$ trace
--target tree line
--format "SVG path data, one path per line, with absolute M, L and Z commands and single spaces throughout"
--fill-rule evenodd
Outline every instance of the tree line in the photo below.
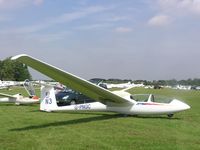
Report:
M 152 85 L 155 85 L 168 86 L 166 85 L 170 86 L 181 85 L 196 86 L 200 86 L 200 78 L 196 78 L 192 79 L 188 78 L 190 79 L 182 80 L 178 80 L 174 79 L 168 80 L 157 80 L 157 81 L 155 80 L 149 83 Z
M 178 80 L 174 79 L 168 80 L 155 80 L 151 81 L 145 80 L 139 80 L 123 79 L 107 79 L 99 78 L 95 78 L 91 80 L 95 80 L 99 82 L 104 81 L 102 82 L 108 83 L 112 83 L 117 84 L 130 82 L 132 83 L 139 84 L 143 83 L 144 85 L 161 86 L 168 86 L 183 85 L 200 86 L 200 78 L 189 79 L 183 80 Z
M 26 79 L 32 80 L 32 77 L 28 69 L 27 65 L 24 64 L 19 62 L 19 61 L 12 60 L 9 58 L 4 59 L 6 60 L 0 60 L 0 80 L 9 81 L 22 81 Z M 170 85 L 168 86 L 183 85 L 200 86 L 200 78 L 189 79 L 183 80 L 178 80 L 174 79 L 168 80 L 156 80 L 152 81 L 144 80 L 140 80 L 122 79 L 112 79 L 95 78 L 91 80 L 95 80 L 98 82 L 114 83 L 122 83 L 129 82 L 137 84 L 143 83 L 145 85 L 156 85 L 165 86 Z
M 19 61 L 12 60 L 9 58 L 4 59 L 6 60 L 0 60 L 0 80 L 9 81 L 22 81 L 26 79 L 27 79 L 31 80 L 32 78 L 29 72 L 27 65 L 23 65 L 25 64 L 19 62 Z

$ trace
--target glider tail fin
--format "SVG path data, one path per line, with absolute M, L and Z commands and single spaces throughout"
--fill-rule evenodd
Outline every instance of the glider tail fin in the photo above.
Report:
M 56 101 L 55 93 L 54 88 L 53 86 L 47 85 L 43 86 L 42 84 L 41 89 L 41 96 L 40 109 L 41 111 L 45 111 L 49 112 L 53 111 L 58 107 Z

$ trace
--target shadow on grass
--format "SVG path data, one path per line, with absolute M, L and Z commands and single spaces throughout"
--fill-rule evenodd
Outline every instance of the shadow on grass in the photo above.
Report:
M 145 116 L 140 115 L 138 116 L 136 115 L 132 116 L 136 118 L 147 119 L 163 119 L 167 120 L 165 119 L 174 120 L 181 120 L 181 118 L 174 117 L 170 118 L 166 116 L 147 116 L 149 115 Z
M 10 107 L 15 106 L 17 106 L 13 103 L 0 103 L 0 106 L 12 106 Z
M 80 115 L 82 114 L 87 115 L 91 115 L 89 116 L 93 115 L 97 115 L 99 116 L 106 115 L 117 115 L 117 113 L 99 111 L 66 111 L 68 112 L 64 111 L 59 111 L 61 112 L 49 112 L 52 114 L 65 114 Z M 35 110 L 31 110 L 28 112 L 41 113 L 50 113 L 48 112 L 41 111 L 37 109 L 36 109 Z
M 78 115 L 83 115 L 81 114 L 88 115 L 95 115 L 102 116 L 111 115 L 109 116 L 113 115 L 111 116 L 117 115 L 115 116 L 119 115 L 120 117 L 120 114 L 112 112 L 98 111 L 68 111 L 67 114 Z M 55 113 L 67 113 L 65 112 L 52 112 Z
M 38 129 L 51 127 L 64 126 L 69 125 L 73 125 L 78 124 L 91 122 L 98 121 L 106 120 L 114 118 L 120 118 L 121 116 L 117 114 L 113 115 L 106 115 L 91 117 L 87 118 L 83 118 L 71 120 L 64 121 L 60 121 L 49 123 L 42 124 L 38 125 L 33 125 L 21 128 L 16 128 L 8 130 L 10 131 L 24 131 Z
M 76 119 L 64 121 L 60 121 L 49 123 L 42 124 L 38 125 L 34 125 L 28 126 L 21 128 L 16 128 L 8 130 L 10 131 L 23 131 L 39 129 L 51 127 L 55 127 L 62 126 L 72 125 L 91 122 L 98 121 L 100 121 L 107 120 L 115 118 L 124 118 L 122 117 L 126 118 L 129 117 L 145 119 L 169 119 L 169 118 L 162 116 L 125 116 L 121 114 L 111 114 L 113 115 L 107 114 L 101 114 L 101 116 L 99 116 L 83 118 Z M 170 120 L 178 120 L 181 118 L 170 118 Z M 98 115 L 100 115 L 99 113 Z
M 11 103 L 0 103 L 0 106 L 4 106 L 8 107 L 6 106 L 17 107 L 15 108 L 23 106 L 24 107 L 34 107 L 38 104 L 22 104 L 18 105 L 13 102 L 9 102 Z

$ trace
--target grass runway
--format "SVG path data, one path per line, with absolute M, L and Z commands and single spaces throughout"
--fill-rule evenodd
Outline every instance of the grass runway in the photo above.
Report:
M 131 93 L 150 93 L 176 97 L 183 100 L 192 107 L 190 110 L 176 114 L 175 114 L 173 118 L 169 119 L 165 116 L 138 116 L 136 117 L 132 116 L 124 117 L 120 114 L 107 112 L 90 112 L 86 111 L 82 112 L 64 112 L 48 113 L 39 111 L 39 105 L 16 106 L 13 104 L 0 103 L 0 150 L 28 150 L 26 149 L 35 150 L 67 150 L 65 149 L 74 150 L 72 149 L 81 150 L 89 149 L 102 150 L 117 150 L 132 149 L 141 150 L 145 149 L 152 150 L 200 150 L 200 91 L 189 91 L 166 89 L 157 90 L 149 89 L 136 88 L 129 91 Z M 7 91 L 10 93 L 16 93 L 19 91 L 23 93 L 22 89 L 14 89 L 11 91 Z M 0 90 L 1 92 L 8 92 L 4 90 Z

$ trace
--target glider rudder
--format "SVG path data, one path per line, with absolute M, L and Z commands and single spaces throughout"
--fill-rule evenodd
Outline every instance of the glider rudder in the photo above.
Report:
M 40 110 L 43 111 L 50 112 L 56 109 L 57 107 L 57 105 L 55 95 L 54 87 L 52 86 L 41 86 L 41 95 Z

